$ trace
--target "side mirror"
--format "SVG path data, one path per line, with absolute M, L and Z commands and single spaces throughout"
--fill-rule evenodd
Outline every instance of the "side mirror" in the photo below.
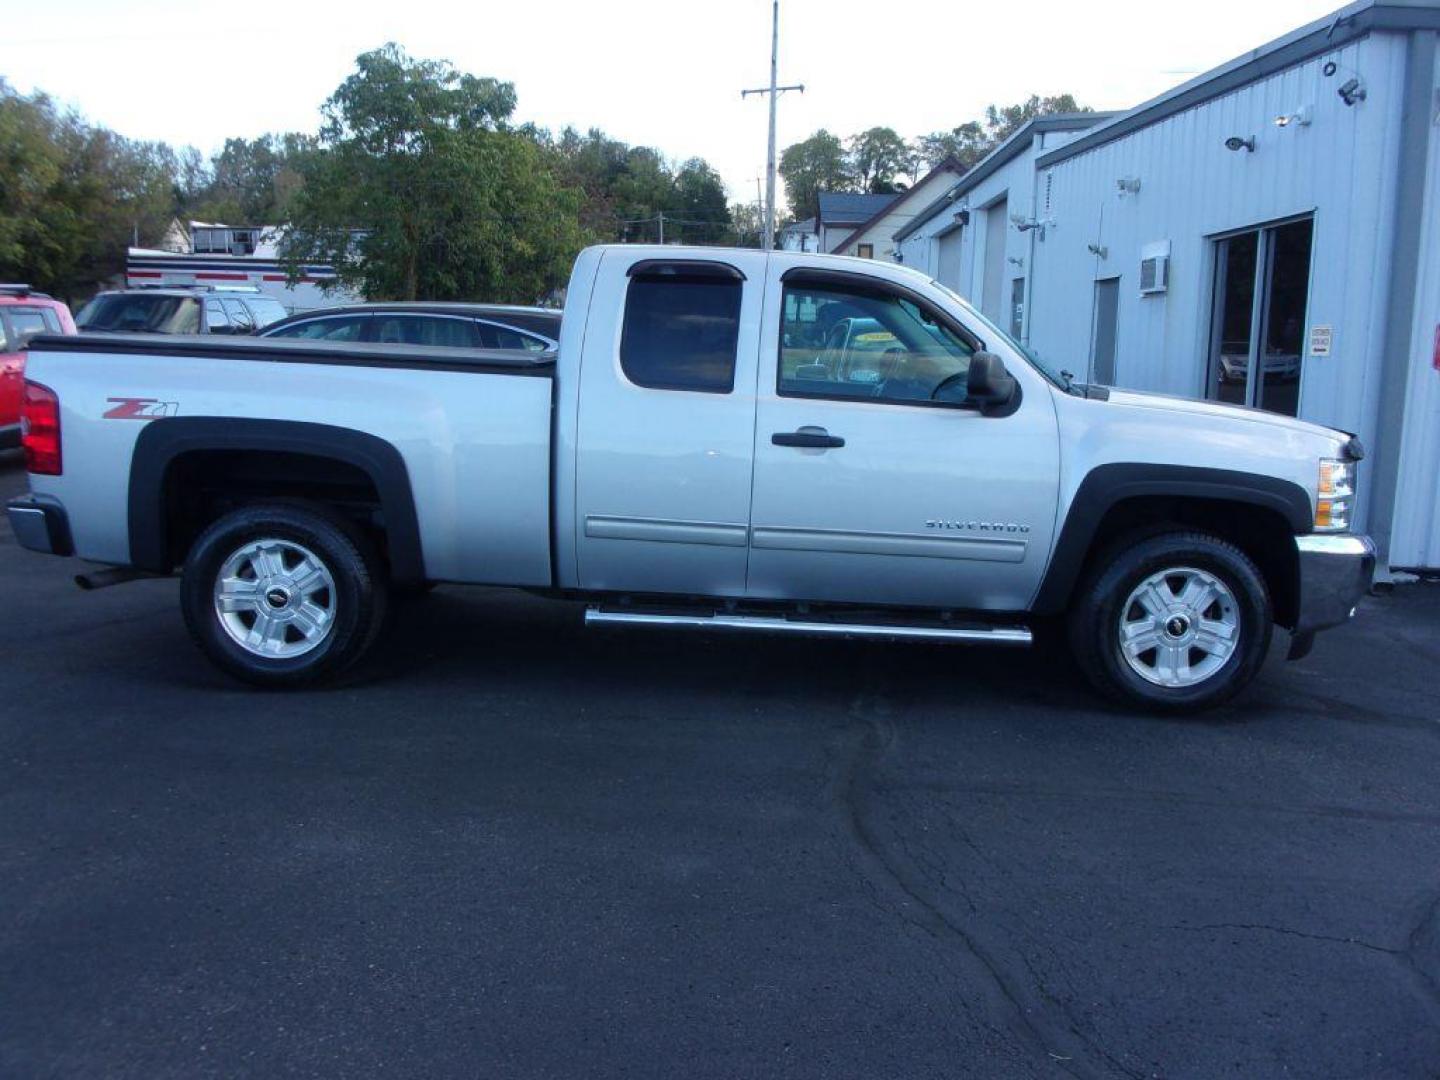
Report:
M 967 396 L 969 401 L 979 405 L 986 414 L 1002 412 L 1014 402 L 1018 395 L 1018 384 L 1008 372 L 1003 362 L 998 356 L 985 352 L 977 352 L 970 358 L 967 380 Z

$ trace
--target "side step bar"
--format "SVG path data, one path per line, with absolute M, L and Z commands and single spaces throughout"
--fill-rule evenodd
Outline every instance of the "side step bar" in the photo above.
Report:
M 811 620 L 795 617 L 747 615 L 719 613 L 667 614 L 589 607 L 585 614 L 585 625 L 615 625 L 788 634 L 809 636 L 901 640 L 918 640 L 1017 646 L 1029 646 L 1034 638 L 1031 631 L 1024 626 L 980 625 L 952 626 L 938 625 L 897 625 Z

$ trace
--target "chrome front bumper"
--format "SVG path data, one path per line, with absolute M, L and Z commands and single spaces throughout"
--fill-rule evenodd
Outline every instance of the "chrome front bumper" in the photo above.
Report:
M 1295 538 L 1298 556 L 1299 601 L 1289 658 L 1296 659 L 1308 653 L 1315 632 L 1344 623 L 1353 615 L 1360 598 L 1368 592 L 1372 584 L 1376 561 L 1376 549 L 1369 537 L 1345 534 L 1310 534 Z

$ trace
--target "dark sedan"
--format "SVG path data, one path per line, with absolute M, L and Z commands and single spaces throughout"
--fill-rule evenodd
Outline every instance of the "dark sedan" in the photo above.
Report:
M 557 348 L 562 314 L 559 309 L 462 303 L 412 303 L 359 304 L 295 314 L 264 329 L 259 336 L 299 339 L 468 348 L 515 349 L 538 352 Z

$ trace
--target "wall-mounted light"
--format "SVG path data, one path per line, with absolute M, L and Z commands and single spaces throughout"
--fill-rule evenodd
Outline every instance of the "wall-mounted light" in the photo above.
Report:
M 1023 268 L 1024 264 L 1024 257 L 1012 256 L 1007 258 L 1007 262 L 1019 268 Z
M 1366 100 L 1367 94 L 1363 85 L 1359 79 L 1353 77 L 1337 88 L 1337 94 L 1346 106 L 1354 106 L 1357 102 Z
M 1255 140 L 1253 136 L 1248 138 L 1242 138 L 1238 136 L 1231 136 L 1225 140 L 1224 145 L 1226 149 L 1232 152 L 1237 152 L 1243 149 L 1247 152 L 1253 153 L 1255 149 Z
M 1108 247 L 1097 243 L 1091 243 L 1086 246 L 1088 251 L 1102 260 L 1108 258 Z
M 1141 189 L 1141 180 L 1137 177 L 1123 177 L 1116 180 L 1117 194 L 1122 198 L 1128 195 L 1138 194 Z
M 1302 127 L 1310 125 L 1312 121 L 1311 112 L 1309 106 L 1301 106 L 1289 113 L 1276 116 L 1274 120 L 1275 126 L 1282 128 L 1292 125 Z
M 970 212 L 968 208 L 963 208 L 954 214 L 953 219 L 959 226 L 968 226 L 970 222 Z

